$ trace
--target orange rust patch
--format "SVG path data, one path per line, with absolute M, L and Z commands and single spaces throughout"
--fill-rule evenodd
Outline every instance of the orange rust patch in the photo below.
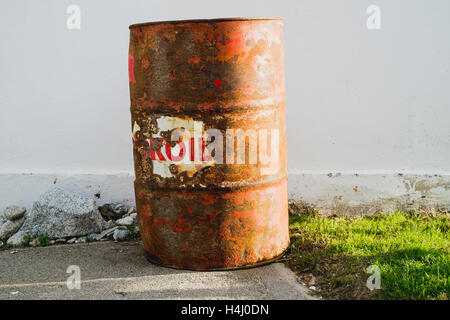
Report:
M 200 58 L 199 56 L 195 56 L 195 57 L 188 58 L 187 62 L 190 63 L 194 64 L 198 64 L 200 62 Z

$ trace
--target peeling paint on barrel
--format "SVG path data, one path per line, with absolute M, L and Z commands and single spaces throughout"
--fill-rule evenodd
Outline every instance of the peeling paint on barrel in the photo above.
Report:
M 231 269 L 252 266 L 272 261 L 282 255 L 289 243 L 287 198 L 286 135 L 282 19 L 253 19 L 237 18 L 229 19 L 178 21 L 138 24 L 130 26 L 130 86 L 133 144 L 136 180 L 135 188 L 138 217 L 144 248 L 150 261 L 170 267 L 201 270 Z M 216 140 L 208 140 L 210 130 L 216 130 L 225 139 L 228 129 L 261 130 L 266 128 L 275 139 L 269 141 L 278 143 L 277 166 L 269 167 L 261 161 L 235 164 L 221 160 L 227 158 L 214 148 L 214 155 L 210 149 Z M 194 133 L 193 137 L 182 136 L 172 141 L 173 132 L 181 129 Z M 245 150 L 250 150 L 249 140 L 244 140 Z
M 165 148 L 161 148 L 161 152 L 166 160 L 162 162 L 159 158 L 152 159 L 153 165 L 153 174 L 165 178 L 172 177 L 175 173 L 186 172 L 189 177 L 191 177 L 201 169 L 215 164 L 214 160 L 206 161 L 200 161 L 198 152 L 189 148 L 185 148 L 184 155 L 180 161 L 173 161 L 168 159 L 167 151 L 165 151 Z M 203 122 L 187 118 L 184 119 L 179 117 L 166 116 L 162 116 L 156 119 L 158 131 L 153 136 L 153 138 L 164 138 L 163 132 L 170 132 L 175 129 L 182 128 L 188 132 L 197 132 L 197 140 L 194 142 L 198 143 L 198 138 L 207 139 L 207 137 L 204 133 L 204 129 Z M 181 149 L 179 144 L 176 144 L 170 148 L 171 155 L 172 154 L 180 155 Z M 203 157 L 208 157 L 207 151 L 206 148 L 203 152 Z M 174 166 L 176 166 L 176 171 L 170 168 Z

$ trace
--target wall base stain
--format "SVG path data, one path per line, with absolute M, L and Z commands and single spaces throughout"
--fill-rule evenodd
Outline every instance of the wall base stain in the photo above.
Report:
M 450 175 L 362 174 L 331 174 L 331 178 L 326 174 L 296 174 L 290 173 L 288 177 L 288 188 L 289 198 L 302 206 L 302 212 L 309 209 L 315 208 L 324 214 L 370 215 L 381 211 L 410 210 L 433 211 L 450 211 Z M 0 174 L 0 211 L 9 205 L 21 205 L 30 210 L 33 202 L 42 192 L 55 186 L 53 182 L 57 179 L 57 186 L 65 189 L 79 192 L 94 198 L 96 193 L 101 193 L 101 198 L 96 200 L 98 205 L 111 202 L 122 201 L 130 205 L 135 205 L 134 192 L 134 175 L 130 174 Z M 358 193 L 353 190 L 353 186 L 358 186 Z
M 370 215 L 381 212 L 398 211 L 435 211 L 439 212 L 450 211 L 450 175 L 417 175 L 395 174 L 341 174 L 307 174 L 289 175 L 289 198 L 301 202 L 305 210 L 311 210 L 310 206 L 325 215 Z

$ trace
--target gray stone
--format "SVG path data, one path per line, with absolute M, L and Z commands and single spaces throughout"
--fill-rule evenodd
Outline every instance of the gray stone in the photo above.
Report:
M 100 212 L 100 213 L 105 220 L 115 220 L 121 218 L 123 215 L 123 213 L 117 213 L 112 210 L 109 204 L 104 204 L 104 205 L 98 208 Z
M 56 239 L 55 242 L 57 244 L 65 244 L 66 243 L 66 239 L 62 238 L 58 238 L 60 239 Z
M 116 224 L 122 226 L 129 226 L 133 224 L 134 220 L 131 216 L 126 217 L 121 219 L 116 220 Z
M 9 206 L 3 211 L 3 215 L 2 216 L 6 219 L 10 220 L 10 221 L 22 218 L 25 214 L 26 212 L 26 208 L 21 206 Z
M 110 210 L 117 214 L 122 215 L 126 214 L 128 210 L 127 206 L 121 203 L 111 203 L 109 206 Z
M 106 229 L 110 229 L 116 226 L 116 224 L 114 220 L 108 220 L 106 224 Z
M 1 240 L 5 240 L 9 238 L 20 229 L 24 222 L 25 218 L 20 218 L 12 221 L 8 220 L 6 220 L 0 221 L 0 238 Z
M 72 244 L 76 242 L 77 240 L 78 239 L 74 237 L 74 238 L 69 239 L 67 242 L 67 244 Z
M 116 227 L 111 228 L 104 231 L 100 234 L 99 235 L 97 238 L 97 240 L 99 240 L 114 233 L 114 231 L 118 229 L 117 225 Z
M 131 233 L 129 230 L 124 230 L 118 229 L 114 231 L 113 238 L 114 240 L 119 241 L 127 240 L 130 237 Z
M 100 238 L 100 234 L 94 233 L 92 234 L 90 234 L 89 237 L 90 240 L 96 241 L 100 239 L 99 236 Z
M 11 245 L 12 246 L 19 246 L 22 244 L 23 238 L 26 234 L 27 233 L 23 231 L 19 231 L 16 233 L 7 240 L 7 244 Z
M 101 216 L 96 205 L 95 200 L 75 193 L 70 193 L 59 188 L 55 188 L 48 191 L 41 196 L 39 200 L 34 202 L 31 213 L 26 215 L 26 219 L 20 231 L 28 232 L 34 236 L 38 236 L 43 234 L 47 235 L 50 239 L 54 239 L 66 237 L 77 237 L 84 236 L 88 234 L 101 232 L 106 225 L 106 223 Z
M 1 230 L 4 224 L 10 220 L 8 220 L 6 219 L 1 216 L 0 217 L 0 230 Z M 1 240 L 1 236 L 0 238 Z

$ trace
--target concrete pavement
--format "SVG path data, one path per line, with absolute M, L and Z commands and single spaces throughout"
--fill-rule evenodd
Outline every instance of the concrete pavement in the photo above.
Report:
M 47 247 L 0 250 L 0 299 L 314 299 L 308 294 L 308 289 L 298 283 L 294 274 L 280 262 L 260 267 L 242 270 L 205 272 L 199 272 L 169 269 L 153 265 L 146 260 L 140 242 L 136 241 L 116 243 L 109 241 L 91 243 L 53 246 Z M 68 290 L 67 279 L 73 274 L 67 274 L 67 268 L 72 265 L 80 266 L 81 289 Z

